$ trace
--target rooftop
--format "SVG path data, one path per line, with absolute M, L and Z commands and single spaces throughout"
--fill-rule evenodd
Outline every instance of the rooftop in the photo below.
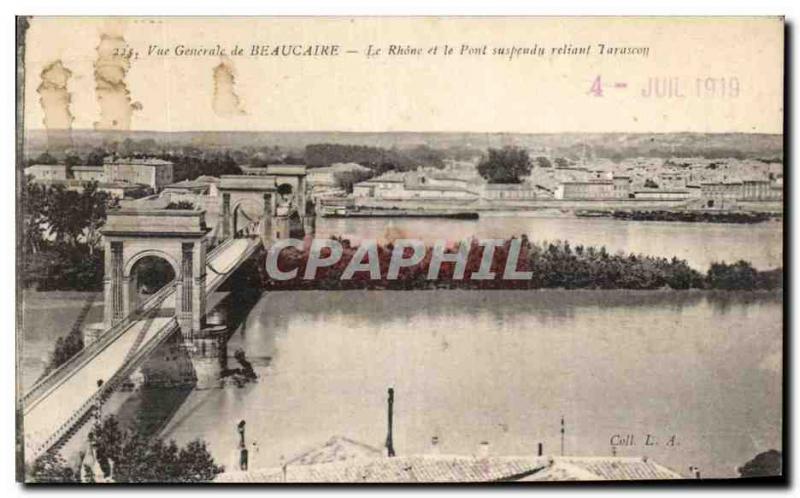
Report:
M 305 165 L 271 164 L 266 167 L 267 174 L 271 175 L 282 176 L 301 176 L 306 175 L 307 169 Z
M 400 183 L 404 182 L 404 174 L 397 172 L 388 172 L 380 176 L 372 178 L 360 183 L 360 184 L 381 183 Z
M 260 483 L 277 482 L 310 483 L 417 483 L 531 481 L 581 481 L 682 479 L 679 474 L 646 458 L 628 457 L 557 457 L 501 456 L 481 458 L 472 456 L 448 455 L 415 455 L 349 460 L 312 464 L 288 464 L 281 467 L 222 473 L 214 481 L 222 483 Z
M 173 162 L 155 158 L 118 158 L 108 157 L 104 159 L 104 164 L 136 165 L 161 166 L 173 165 Z

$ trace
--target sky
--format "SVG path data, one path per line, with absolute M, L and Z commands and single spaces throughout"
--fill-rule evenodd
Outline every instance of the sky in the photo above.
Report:
M 26 128 L 60 127 L 170 131 L 443 131 L 533 133 L 584 132 L 728 132 L 781 133 L 783 105 L 783 21 L 779 18 L 502 18 L 291 18 L 33 18 L 26 38 L 24 99 Z M 338 46 L 338 55 L 251 56 L 251 45 Z M 495 47 L 544 48 L 545 55 L 497 56 L 491 53 Z M 178 45 L 196 49 L 223 47 L 228 55 L 176 55 Z M 647 54 L 599 55 L 598 47 L 647 48 Z M 389 45 L 416 48 L 421 55 L 388 55 Z M 589 54 L 554 55 L 551 50 L 566 46 L 575 50 L 591 46 Z M 646 96 L 651 80 L 670 90 L 664 97 Z M 129 60 L 114 54 L 115 49 L 136 53 Z M 382 49 L 379 55 L 366 56 L 370 46 Z M 241 56 L 229 53 L 237 45 L 244 50 Z M 170 53 L 147 53 L 155 46 Z M 453 48 L 451 55 L 444 54 L 445 44 Z

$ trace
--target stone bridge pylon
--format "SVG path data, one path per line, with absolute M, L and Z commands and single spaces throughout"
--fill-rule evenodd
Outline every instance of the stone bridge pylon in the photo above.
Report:
M 205 286 L 206 274 L 206 236 L 210 230 L 206 226 L 205 211 L 168 209 L 134 209 L 126 208 L 109 212 L 106 223 L 102 231 L 105 248 L 105 266 L 104 289 L 105 306 L 104 325 L 108 329 L 123 320 L 136 310 L 138 300 L 136 276 L 133 271 L 136 263 L 148 256 L 160 258 L 170 264 L 175 276 L 175 314 L 185 339 L 189 339 L 203 328 L 206 302 Z
M 206 255 L 210 229 L 206 225 L 206 212 L 202 210 L 154 208 L 131 204 L 137 206 L 110 211 L 102 231 L 105 250 L 104 296 L 105 300 L 104 327 L 108 329 L 118 324 L 136 311 L 139 299 L 136 266 L 145 257 L 155 257 L 167 262 L 175 275 L 175 312 L 184 340 L 191 340 L 204 329 L 206 312 Z M 259 174 L 237 175 L 222 175 L 218 192 L 221 199 L 218 222 L 217 239 L 225 240 L 254 235 L 252 231 L 256 226 L 261 230 L 260 237 L 264 244 L 290 236 L 293 220 L 299 221 L 301 230 L 306 234 L 314 232 L 314 212 L 309 214 L 305 166 L 277 165 L 259 169 Z M 288 184 L 293 195 L 284 197 L 279 192 L 279 186 Z

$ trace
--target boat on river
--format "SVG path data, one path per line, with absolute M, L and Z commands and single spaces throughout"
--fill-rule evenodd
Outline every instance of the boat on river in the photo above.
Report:
M 476 211 L 460 211 L 440 210 L 418 209 L 365 209 L 341 207 L 330 207 L 322 210 L 320 214 L 324 217 L 333 218 L 433 218 L 446 219 L 475 220 L 479 219 L 479 213 Z

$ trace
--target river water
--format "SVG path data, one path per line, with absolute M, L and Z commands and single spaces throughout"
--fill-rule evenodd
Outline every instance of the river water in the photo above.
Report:
M 611 455 L 613 436 L 633 435 L 633 445 L 616 447 L 617 455 L 646 455 L 686 475 L 689 464 L 701 467 L 704 476 L 736 476 L 735 468 L 767 448 L 781 449 L 781 393 L 782 301 L 780 294 L 547 290 L 543 291 L 395 291 L 276 292 L 263 295 L 231 339 L 229 352 L 242 347 L 261 378 L 256 384 L 191 392 L 161 435 L 183 442 L 202 436 L 217 460 L 231 467 L 237 442 L 236 423 L 246 420 L 248 444 L 256 443 L 250 468 L 274 466 L 339 434 L 380 448 L 385 438 L 386 388 L 395 387 L 395 448 L 399 454 L 429 453 L 431 437 L 438 436 L 440 453 L 473 454 L 481 441 L 489 441 L 493 455 L 533 454 L 541 441 L 547 454 L 560 454 L 559 419 L 566 417 L 565 453 L 572 455 Z
M 619 251 L 656 256 L 685 258 L 692 267 L 704 273 L 713 261 L 733 262 L 739 259 L 750 261 L 756 268 L 764 270 L 782 266 L 782 223 L 734 224 L 629 221 L 601 218 L 545 217 L 532 213 L 482 213 L 479 220 L 415 219 L 393 219 L 379 218 L 363 219 L 319 218 L 317 228 L 317 237 L 343 236 L 352 240 L 406 237 L 434 241 L 438 239 L 459 240 L 474 236 L 480 238 L 505 238 L 526 233 L 534 241 L 568 240 L 572 245 L 604 246 L 612 253 Z

